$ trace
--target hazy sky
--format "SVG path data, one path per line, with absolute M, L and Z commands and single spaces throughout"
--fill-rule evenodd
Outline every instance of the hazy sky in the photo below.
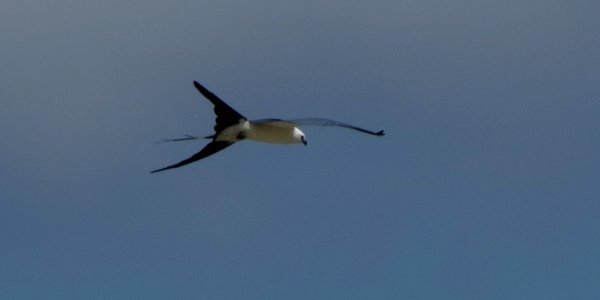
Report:
M 599 1 L 184 1 L 4 0 L 0 12 L 0 299 L 596 299 L 600 298 L 600 27 Z M 305 127 L 309 145 L 280 146 L 242 142 L 200 162 L 178 169 L 150 175 L 148 171 L 174 163 L 198 151 L 206 141 L 155 144 L 161 138 L 192 134 L 211 134 L 214 120 L 212 106 L 192 86 L 196 79 L 248 118 L 328 117 L 388 133 L 382 139 L 337 128 Z

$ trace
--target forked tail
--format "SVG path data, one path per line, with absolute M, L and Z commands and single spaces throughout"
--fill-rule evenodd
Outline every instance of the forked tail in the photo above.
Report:
M 199 136 L 185 135 L 184 136 L 180 138 L 176 138 L 170 139 L 164 138 L 156 142 L 156 143 L 173 142 L 185 141 L 201 139 L 213 139 L 215 135 L 213 133 L 213 135 L 202 137 Z

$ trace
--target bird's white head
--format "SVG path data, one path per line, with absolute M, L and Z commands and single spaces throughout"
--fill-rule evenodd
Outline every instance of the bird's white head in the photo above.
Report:
M 294 127 L 293 134 L 293 138 L 296 143 L 302 143 L 306 146 L 307 145 L 307 141 L 305 135 L 301 130 L 296 127 Z

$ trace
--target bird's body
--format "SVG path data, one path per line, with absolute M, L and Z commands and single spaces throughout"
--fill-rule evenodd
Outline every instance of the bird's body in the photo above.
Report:
M 252 140 L 265 143 L 280 144 L 288 144 L 303 143 L 302 138 L 303 134 L 293 123 L 285 122 L 277 122 L 269 123 L 255 122 L 246 120 L 242 120 L 237 124 L 227 127 L 214 137 L 215 141 L 235 142 L 246 139 Z
M 305 143 L 305 134 L 292 123 L 280 121 L 282 122 L 263 123 L 259 122 L 250 122 L 250 129 L 246 134 L 246 138 L 260 142 L 276 144 L 288 144 Z
M 216 116 L 216 125 L 214 126 L 215 134 L 205 137 L 213 140 L 202 149 L 202 150 L 189 158 L 178 163 L 150 172 L 154 173 L 182 166 L 204 158 L 221 150 L 239 141 L 247 139 L 265 143 L 280 144 L 293 144 L 302 143 L 307 146 L 305 135 L 297 126 L 298 124 L 328 126 L 338 126 L 352 129 L 373 135 L 380 136 L 384 135 L 383 131 L 374 132 L 341 122 L 326 119 L 316 118 L 299 119 L 293 120 L 267 119 L 251 121 L 236 111 L 215 95 L 197 82 L 193 82 L 198 91 L 214 104 L 214 109 Z M 197 139 L 199 137 L 191 136 L 187 136 L 183 138 L 166 140 L 167 141 L 177 141 Z

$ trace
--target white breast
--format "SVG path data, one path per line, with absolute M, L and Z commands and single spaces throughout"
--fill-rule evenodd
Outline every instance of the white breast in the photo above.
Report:
M 250 129 L 246 133 L 246 138 L 260 142 L 280 144 L 293 144 L 302 142 L 299 138 L 301 131 L 294 126 L 294 124 L 286 122 L 273 122 L 269 123 L 260 123 L 258 124 L 250 123 Z

